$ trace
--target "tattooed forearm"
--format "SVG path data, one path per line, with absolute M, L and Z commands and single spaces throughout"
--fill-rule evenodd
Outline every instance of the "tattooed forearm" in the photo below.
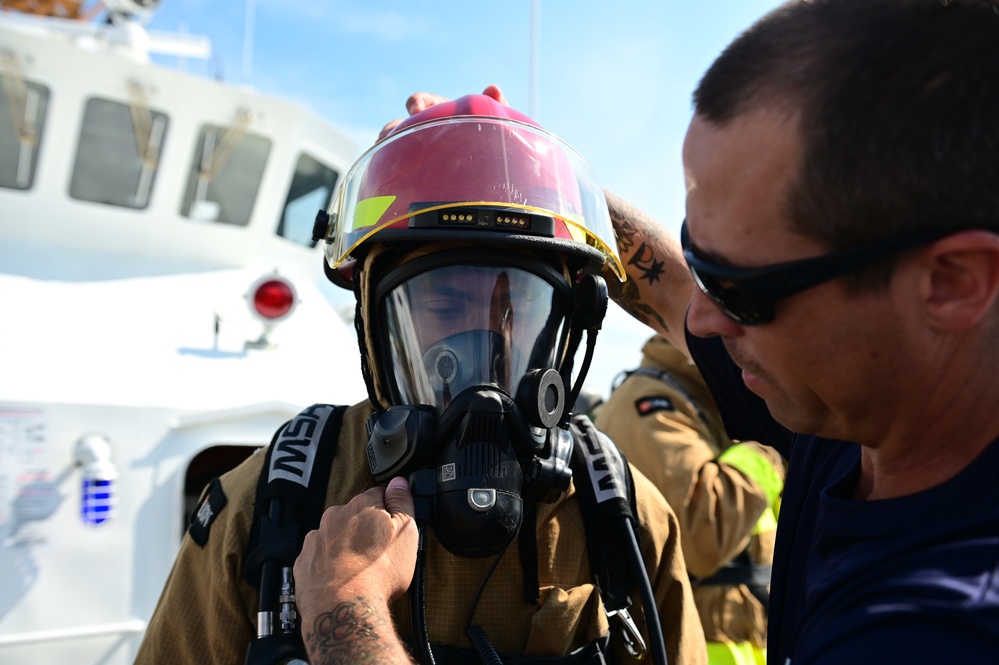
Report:
M 641 322 L 665 333 L 669 333 L 669 325 L 658 309 L 653 306 L 661 294 L 651 291 L 663 287 L 660 281 L 669 266 L 666 262 L 671 259 L 663 249 L 669 245 L 661 226 L 646 215 L 610 192 L 606 192 L 610 215 L 617 236 L 618 246 L 629 280 L 623 284 L 614 279 L 607 279 L 611 297 L 627 312 Z
M 411 661 L 396 644 L 395 633 L 391 623 L 362 596 L 350 601 L 339 603 L 332 611 L 319 614 L 313 622 L 312 629 L 304 631 L 304 640 L 312 665 L 334 665 L 350 663 L 410 663 Z
M 660 314 L 653 308 L 643 303 L 636 283 L 634 278 L 625 283 L 621 283 L 616 280 L 609 280 L 608 285 L 610 296 L 624 311 L 642 323 L 665 333 L 669 333 L 669 326 Z

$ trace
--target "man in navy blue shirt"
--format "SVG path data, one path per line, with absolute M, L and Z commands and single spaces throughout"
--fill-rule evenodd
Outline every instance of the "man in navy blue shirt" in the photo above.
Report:
M 700 81 L 684 148 L 687 214 L 678 244 L 654 222 L 611 196 L 612 214 L 632 279 L 615 298 L 627 309 L 688 350 L 713 390 L 732 438 L 771 442 L 789 461 L 773 570 L 768 653 L 770 664 L 947 663 L 999 662 L 999 234 L 999 2 L 970 0 L 816 0 L 787 3 L 759 21 L 726 49 Z

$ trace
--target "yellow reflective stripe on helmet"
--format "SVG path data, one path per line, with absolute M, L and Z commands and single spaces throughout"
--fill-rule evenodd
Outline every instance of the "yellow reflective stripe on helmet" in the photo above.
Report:
M 582 220 L 582 218 L 577 216 L 563 215 L 562 218 L 567 222 L 566 227 L 573 240 L 584 243 L 586 242 L 587 237 L 590 233 Z
M 375 226 L 384 214 L 395 200 L 396 196 L 377 196 L 358 201 L 355 207 L 351 226 L 351 230 L 355 231 L 361 228 Z
M 783 488 L 783 480 L 781 476 L 768 459 L 750 446 L 745 444 L 737 444 L 730 447 L 719 456 L 718 460 L 735 468 L 755 482 L 765 494 L 768 504 L 772 506 L 780 495 Z
M 587 227 L 582 217 L 578 215 L 562 214 L 561 218 L 566 222 L 566 227 L 573 240 L 586 243 L 598 249 L 605 257 L 609 267 L 615 276 L 623 283 L 627 281 L 627 274 L 614 247 L 610 246 L 601 238 Z

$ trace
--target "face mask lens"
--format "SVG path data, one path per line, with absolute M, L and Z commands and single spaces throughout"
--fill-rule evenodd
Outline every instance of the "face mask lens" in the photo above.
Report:
M 392 352 L 394 389 L 400 404 L 430 404 L 441 413 L 457 394 L 472 386 L 494 386 L 513 396 L 521 378 L 530 369 L 553 366 L 555 348 L 566 311 L 552 285 L 539 276 L 520 268 L 471 265 L 453 265 L 435 268 L 416 274 L 388 292 L 382 306 L 385 330 Z

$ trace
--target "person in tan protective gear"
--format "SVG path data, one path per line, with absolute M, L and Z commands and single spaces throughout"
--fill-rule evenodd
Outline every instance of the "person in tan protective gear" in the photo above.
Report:
M 710 665 L 762 665 L 765 661 L 769 569 L 773 555 L 777 511 L 784 478 L 784 463 L 773 449 L 754 442 L 733 442 L 725 432 L 718 409 L 694 363 L 659 334 L 644 343 L 641 367 L 626 373 L 597 412 L 594 424 L 612 438 L 629 460 L 657 486 L 679 517 L 685 560 L 694 582 L 693 593 L 706 636 Z
M 638 472 L 632 473 L 634 520 L 620 532 L 595 528 L 583 503 L 628 475 L 622 460 L 603 459 L 605 476 L 577 473 L 580 456 L 601 436 L 584 434 L 570 411 L 589 364 L 572 365 L 585 337 L 588 353 L 608 301 L 601 270 L 617 253 L 603 194 L 585 163 L 572 149 L 517 112 L 485 95 L 470 95 L 413 116 L 361 156 L 345 177 L 326 217 L 320 212 L 314 235 L 324 244 L 327 277 L 355 292 L 358 341 L 369 397 L 344 411 L 317 404 L 280 429 L 270 447 L 212 483 L 205 491 L 139 650 L 138 665 L 287 661 L 257 658 L 286 631 L 307 650 L 310 662 L 408 662 L 411 655 L 426 663 L 496 662 L 489 655 L 520 664 L 650 663 L 660 650 L 672 665 L 705 663 L 704 641 L 682 556 L 677 518 L 656 488 Z M 254 568 L 265 545 L 281 534 L 284 508 L 266 511 L 276 527 L 252 549 L 262 486 L 280 475 L 313 479 L 325 468 L 318 528 L 300 538 L 301 553 L 271 576 L 282 585 L 278 594 Z M 628 607 L 609 608 L 608 597 L 620 568 L 606 569 L 593 556 L 636 531 L 638 543 L 629 569 L 647 582 L 627 582 Z M 661 650 L 654 649 L 653 621 L 661 625 Z M 296 595 L 299 627 L 285 599 Z M 293 566 L 295 589 L 284 583 Z M 264 588 L 280 602 L 268 606 Z M 328 426 L 341 413 L 338 430 Z M 316 353 L 345 353 L 320 347 Z

